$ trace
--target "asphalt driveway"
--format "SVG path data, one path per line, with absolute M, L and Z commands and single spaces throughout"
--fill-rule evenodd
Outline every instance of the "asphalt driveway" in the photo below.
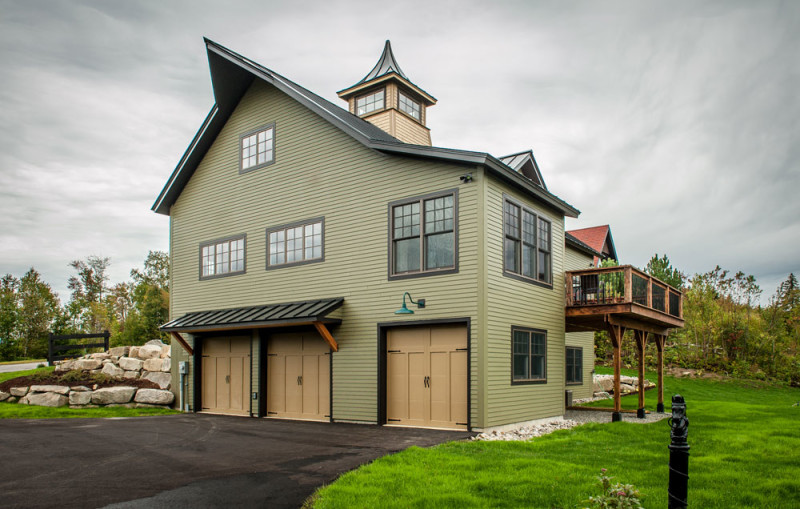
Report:
M 167 508 L 242 507 L 297 508 L 317 487 L 332 481 L 342 473 L 381 456 L 415 445 L 426 447 L 447 441 L 468 438 L 468 433 L 365 425 L 274 420 L 195 414 L 169 416 L 107 419 L 0 420 L 0 504 L 4 507 L 82 507 Z

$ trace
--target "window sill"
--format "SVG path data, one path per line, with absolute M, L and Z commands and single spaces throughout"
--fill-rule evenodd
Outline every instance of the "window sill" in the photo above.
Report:
M 542 385 L 547 383 L 547 379 L 544 379 L 540 380 L 512 380 L 511 385 Z
M 565 385 L 568 386 L 579 386 L 584 385 L 583 382 L 566 382 Z
M 324 262 L 324 257 L 317 259 L 305 260 L 297 262 L 293 262 L 273 265 L 267 264 L 265 269 L 269 271 L 305 265 L 320 263 Z
M 458 273 L 458 267 L 453 268 L 445 269 L 420 272 L 406 273 L 396 274 L 389 274 L 388 279 L 389 281 L 396 280 L 411 279 L 416 278 L 432 276 L 442 275 Z
M 510 272 L 504 269 L 503 276 L 507 277 L 524 282 L 528 283 L 548 289 L 553 290 L 553 283 L 547 283 L 520 275 L 516 273 Z
M 201 281 L 209 280 L 218 279 L 235 276 L 245 274 L 247 271 L 238 271 L 236 272 L 232 272 L 228 273 L 211 275 L 205 276 L 200 276 L 199 279 Z

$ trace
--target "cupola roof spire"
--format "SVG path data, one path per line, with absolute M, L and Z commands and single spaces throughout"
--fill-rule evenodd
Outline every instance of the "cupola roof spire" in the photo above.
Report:
M 369 81 L 389 73 L 393 72 L 405 79 L 408 80 L 408 78 L 403 72 L 397 63 L 392 51 L 390 40 L 386 40 L 383 52 L 373 69 L 362 79 L 358 83 L 358 84 Z

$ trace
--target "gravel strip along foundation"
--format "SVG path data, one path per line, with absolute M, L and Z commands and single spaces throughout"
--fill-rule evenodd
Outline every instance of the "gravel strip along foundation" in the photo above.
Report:
M 535 425 L 525 426 L 502 432 L 495 431 L 487 433 L 482 433 L 472 438 L 472 440 L 489 441 L 522 441 L 548 434 L 561 429 L 569 429 L 573 427 L 592 422 L 603 423 L 611 423 L 611 413 L 602 411 L 590 411 L 568 410 L 563 419 L 555 420 Z M 665 413 L 648 413 L 644 419 L 637 418 L 635 414 L 622 413 L 622 418 L 624 422 L 641 423 L 647 423 L 656 422 L 668 418 L 671 414 Z

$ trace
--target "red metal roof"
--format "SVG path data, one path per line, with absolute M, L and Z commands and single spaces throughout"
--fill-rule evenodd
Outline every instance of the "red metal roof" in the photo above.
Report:
M 568 231 L 568 233 L 597 251 L 602 253 L 606 239 L 609 234 L 610 226 L 608 225 L 601 225 L 603 226 L 598 226 Z

